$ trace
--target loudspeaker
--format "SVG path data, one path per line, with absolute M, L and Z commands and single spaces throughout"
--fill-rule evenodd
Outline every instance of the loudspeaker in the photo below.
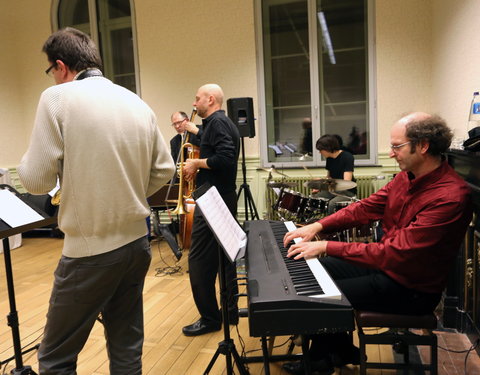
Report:
M 236 124 L 239 131 L 241 137 L 247 137 L 251 138 L 255 137 L 255 131 L 253 106 L 253 102 L 252 98 L 248 97 L 244 97 L 242 98 L 231 98 L 227 100 L 227 105 L 228 115 L 231 120 Z

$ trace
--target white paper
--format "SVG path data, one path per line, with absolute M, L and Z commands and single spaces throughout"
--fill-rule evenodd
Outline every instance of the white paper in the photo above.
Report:
M 247 236 L 235 219 L 231 213 L 215 187 L 213 185 L 209 190 L 196 200 L 197 205 L 199 206 L 205 218 L 232 262 L 235 261 L 240 251 L 246 249 Z
M 14 228 L 24 225 L 43 220 L 44 218 L 20 199 L 13 193 L 6 189 L 0 189 L 0 218 L 11 227 Z

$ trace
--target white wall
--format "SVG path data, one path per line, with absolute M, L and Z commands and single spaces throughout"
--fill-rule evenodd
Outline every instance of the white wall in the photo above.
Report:
M 136 2 L 136 13 L 142 88 L 142 96 L 157 114 L 161 124 L 170 124 L 170 114 L 181 109 L 190 115 L 197 88 L 206 83 L 217 83 L 224 89 L 225 98 L 252 96 L 256 104 L 257 85 L 253 9 L 253 1 L 225 0 L 184 0 L 180 1 L 158 0 L 144 0 Z M 258 143 L 246 142 L 246 153 L 258 154 Z M 163 133 L 169 138 L 175 134 L 175 130 L 168 126 Z
M 476 39 L 479 27 L 480 1 L 476 0 L 433 0 L 433 44 L 432 59 L 433 63 L 432 94 L 432 109 L 447 120 L 448 124 L 454 129 L 456 136 L 466 137 L 469 108 L 473 91 L 480 91 L 480 50 L 477 46 Z
M 384 154 L 388 150 L 390 125 L 405 112 L 419 110 L 438 112 L 458 132 L 464 131 L 471 93 L 480 88 L 480 66 L 477 62 L 480 53 L 474 46 L 477 24 L 475 15 L 480 13 L 480 0 L 376 0 L 376 56 L 378 136 L 379 152 Z M 253 0 L 184 0 L 180 1 L 158 0 L 135 1 L 140 67 L 141 95 L 156 112 L 162 131 L 167 139 L 175 133 L 170 126 L 170 114 L 177 110 L 191 111 L 191 104 L 198 86 L 208 82 L 216 82 L 223 87 L 226 97 L 253 96 L 257 115 L 257 86 Z M 53 82 L 43 74 L 48 65 L 44 55 L 40 52 L 42 44 L 50 34 L 50 0 L 31 0 L 13 1 L 0 0 L 0 43 L 2 50 L 0 63 L 0 167 L 16 166 L 27 147 L 39 94 Z M 259 137 L 245 141 L 247 155 L 254 158 L 259 155 Z

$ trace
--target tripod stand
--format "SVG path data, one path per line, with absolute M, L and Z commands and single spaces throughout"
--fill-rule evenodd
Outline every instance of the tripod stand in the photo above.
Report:
M 249 221 L 249 211 L 251 215 L 252 219 L 260 219 L 252 196 L 248 183 L 247 185 L 246 174 L 245 152 L 244 147 L 244 137 L 241 137 L 242 164 L 243 182 L 239 190 L 237 197 L 237 201 L 238 201 L 243 190 L 244 194 L 245 216 L 245 221 Z
M 228 302 L 228 291 L 225 272 L 225 264 L 226 258 L 222 248 L 218 245 L 219 259 L 219 271 L 220 293 L 224 336 L 224 340 L 219 343 L 216 351 L 204 373 L 204 375 L 208 375 L 219 355 L 222 354 L 226 356 L 226 365 L 227 375 L 232 375 L 233 371 L 232 356 L 238 368 L 240 375 L 249 375 L 249 371 L 245 368 L 240 356 L 236 350 L 235 345 L 230 336 L 229 325 Z

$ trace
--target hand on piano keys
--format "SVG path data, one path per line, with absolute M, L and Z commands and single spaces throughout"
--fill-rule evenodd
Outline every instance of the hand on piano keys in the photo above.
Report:
M 303 258 L 307 259 L 316 258 L 322 255 L 326 252 L 327 241 L 311 241 L 315 236 L 319 232 L 323 229 L 322 225 L 318 222 L 295 229 L 293 222 L 286 222 L 285 224 L 290 231 L 284 236 L 284 247 L 288 249 L 287 257 L 292 258 L 293 256 L 295 260 Z M 289 246 L 293 239 L 294 244 L 289 247 Z
M 285 247 L 287 248 L 289 243 L 293 241 L 296 243 L 301 241 L 303 242 L 307 242 L 312 240 L 319 231 L 320 233 L 323 228 L 322 224 L 317 222 L 295 229 L 295 226 L 292 226 L 290 231 L 285 234 L 283 241 Z

